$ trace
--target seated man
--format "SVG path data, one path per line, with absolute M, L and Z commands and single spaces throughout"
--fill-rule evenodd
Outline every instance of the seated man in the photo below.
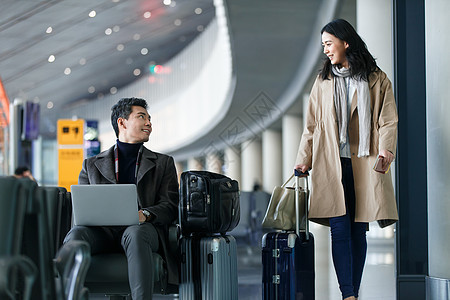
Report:
M 16 168 L 13 176 L 17 178 L 28 178 L 34 181 L 35 181 L 34 177 L 33 177 L 30 169 L 26 166 L 20 166 Z
M 96 156 L 84 160 L 79 177 L 79 184 L 125 184 L 134 183 L 137 187 L 140 225 L 124 226 L 96 227 L 75 226 L 66 236 L 65 241 L 74 240 L 84 240 L 90 244 L 92 254 L 104 252 L 121 251 L 121 247 L 127 256 L 129 281 L 132 299 L 152 299 L 153 287 L 149 282 L 153 282 L 153 259 L 152 252 L 160 252 L 167 263 L 169 283 L 177 284 L 178 278 L 176 259 L 170 256 L 168 249 L 168 226 L 177 219 L 178 211 L 178 186 L 177 175 L 173 158 L 163 154 L 153 152 L 144 147 L 142 143 L 147 142 L 152 131 L 152 127 L 145 100 L 136 98 L 122 98 L 112 108 L 111 121 L 117 137 L 116 145 Z

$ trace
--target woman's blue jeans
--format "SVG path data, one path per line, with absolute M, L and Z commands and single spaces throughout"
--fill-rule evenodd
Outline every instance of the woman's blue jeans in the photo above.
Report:
M 358 294 L 364 267 L 367 249 L 366 231 L 367 227 L 367 223 L 355 222 L 355 192 L 351 159 L 347 158 L 341 158 L 342 172 L 342 182 L 344 189 L 346 205 L 346 215 L 337 217 L 330 218 L 329 221 L 331 229 L 332 249 L 332 253 L 333 261 L 343 299 L 352 296 L 358 297 Z

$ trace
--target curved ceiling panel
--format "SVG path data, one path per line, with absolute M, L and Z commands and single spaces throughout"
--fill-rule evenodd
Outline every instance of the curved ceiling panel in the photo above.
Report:
M 334 17 L 340 0 L 332 0 L 313 1 L 305 0 L 290 0 L 286 1 L 256 0 L 243 1 L 237 0 L 228 0 L 226 3 L 232 42 L 233 66 L 236 78 L 236 86 L 232 99 L 232 104 L 220 122 L 212 128 L 207 128 L 203 136 L 193 141 L 187 146 L 176 149 L 172 149 L 171 154 L 180 160 L 207 154 L 208 149 L 219 150 L 225 147 L 235 147 L 238 152 L 242 143 L 256 139 L 259 133 L 281 117 L 295 101 L 311 76 L 313 72 L 321 53 L 320 30 L 323 25 Z

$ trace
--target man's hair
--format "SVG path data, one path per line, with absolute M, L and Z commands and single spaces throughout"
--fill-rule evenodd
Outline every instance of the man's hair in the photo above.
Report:
M 132 111 L 132 106 L 140 106 L 147 110 L 147 104 L 146 100 L 140 98 L 136 98 L 132 97 L 134 98 L 123 98 L 118 101 L 111 109 L 111 122 L 117 138 L 119 135 L 119 129 L 118 124 L 117 122 L 118 118 L 123 118 L 128 120 L 128 118 Z
M 328 23 L 322 28 L 321 33 L 326 32 L 333 35 L 339 39 L 346 42 L 349 46 L 346 51 L 345 54 L 349 64 L 349 70 L 352 78 L 368 80 L 370 74 L 378 69 L 378 67 L 375 60 L 368 50 L 366 45 L 351 24 L 345 20 L 341 19 L 337 19 Z M 323 80 L 328 79 L 330 73 L 332 76 L 331 67 L 331 61 L 327 58 L 320 73 Z
M 14 174 L 18 176 L 22 175 L 24 172 L 29 171 L 31 170 L 26 166 L 20 166 L 16 168 Z

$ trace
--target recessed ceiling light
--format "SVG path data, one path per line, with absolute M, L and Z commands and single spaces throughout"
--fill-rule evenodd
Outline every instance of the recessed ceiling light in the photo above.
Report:
M 202 9 L 201 8 L 197 8 L 193 11 L 196 12 L 194 13 L 198 15 L 202 13 Z
M 54 55 L 50 55 L 48 59 L 48 62 L 52 63 L 53 62 L 54 62 L 56 58 L 55 57 Z
M 85 58 L 81 58 L 79 61 L 80 66 L 81 65 L 85 65 L 86 63 L 86 59 Z
M 54 105 L 53 102 L 49 101 L 47 104 L 47 108 L 49 109 L 52 109 Z
M 95 87 L 94 86 L 90 86 L 88 89 L 88 92 L 91 94 L 95 92 Z
M 51 28 L 53 27 L 49 27 L 46 29 L 46 33 L 49 34 L 51 33 L 53 29 Z
M 112 33 L 112 29 L 111 28 L 107 28 L 105 31 L 106 36 L 107 35 L 111 35 Z
M 96 16 L 96 12 L 97 11 L 93 10 L 89 13 L 89 17 L 94 18 Z
M 143 55 L 147 55 L 149 51 L 148 50 L 147 48 L 142 48 L 141 51 L 142 56 Z
M 116 49 L 119 51 L 123 51 L 124 49 L 124 45 L 122 44 L 118 44 L 120 45 L 117 45 Z
M 139 41 L 141 37 L 140 34 L 137 33 L 133 35 L 133 39 L 137 41 L 138 39 Z
M 145 19 L 146 18 L 147 19 L 151 17 L 151 12 L 150 11 L 146 11 L 143 15 Z
M 170 0 L 163 0 L 163 4 L 168 6 L 169 5 L 170 5 L 172 1 Z
M 111 95 L 112 94 L 116 94 L 118 90 L 117 89 L 116 87 L 111 87 L 110 90 Z
M 113 27 L 113 31 L 115 32 L 119 32 L 120 30 L 120 26 L 116 25 Z
M 175 27 L 176 26 L 180 26 L 182 22 L 180 19 L 176 19 L 174 22 Z
M 65 67 L 64 74 L 67 75 L 71 74 L 71 70 L 68 66 L 66 69 Z
M 136 76 L 139 76 L 141 74 L 141 70 L 139 69 L 134 69 L 133 73 L 135 77 Z

